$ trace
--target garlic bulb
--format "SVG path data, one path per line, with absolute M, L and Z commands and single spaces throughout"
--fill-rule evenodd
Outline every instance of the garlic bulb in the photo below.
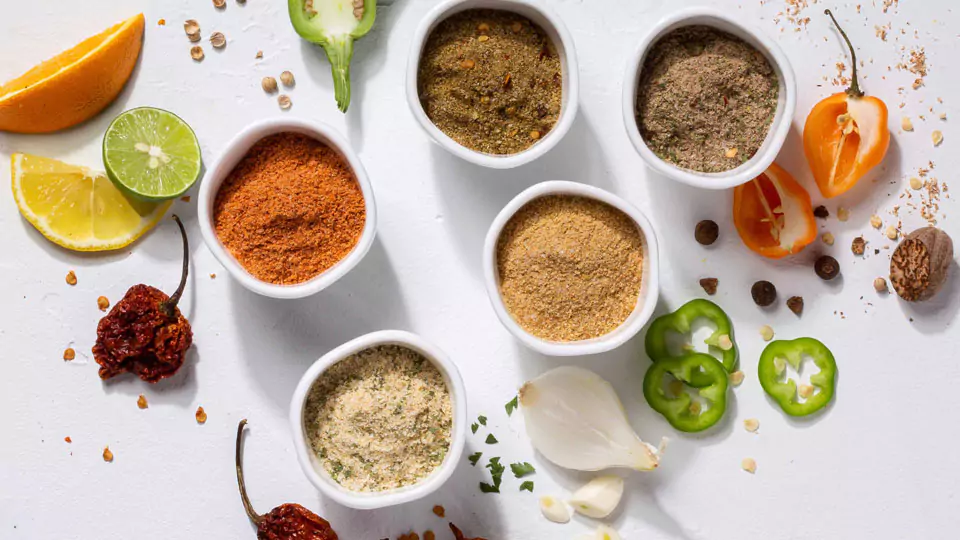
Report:
M 528 433 L 535 448 L 549 460 L 565 468 L 586 471 L 593 471 L 616 467 L 625 467 L 644 471 L 656 469 L 659 461 L 656 449 L 640 439 L 630 426 L 620 400 L 609 383 L 591 371 L 575 367 L 560 367 L 552 370 L 524 384 L 519 393 L 519 400 Z
M 578 513 L 593 518 L 605 518 L 615 510 L 621 499 L 624 488 L 624 481 L 622 477 L 611 475 L 606 475 L 595 478 L 575 492 L 569 502 Z
M 570 521 L 571 517 L 570 510 L 564 502 L 552 496 L 542 496 L 539 500 L 541 511 L 545 518 L 554 523 L 566 523 Z

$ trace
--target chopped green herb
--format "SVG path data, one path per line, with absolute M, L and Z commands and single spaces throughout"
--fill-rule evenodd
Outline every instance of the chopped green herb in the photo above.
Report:
M 484 482 L 479 482 L 480 490 L 484 493 L 500 493 L 499 486 L 493 485 L 488 484 Z
M 470 462 L 472 466 L 476 466 L 476 465 L 481 457 L 482 456 L 482 452 L 477 452 L 467 457 Z
M 527 462 L 518 462 L 510 465 L 511 470 L 516 478 L 522 478 L 522 477 L 536 472 L 534 466 Z
M 490 469 L 493 482 L 493 485 L 482 482 L 480 484 L 480 488 L 483 493 L 500 493 L 499 489 L 502 481 L 502 477 L 505 467 L 500 462 L 500 457 L 492 457 L 489 461 L 485 468 Z
M 496 444 L 499 442 L 498 441 L 493 434 L 488 434 L 485 441 L 488 444 Z
M 487 424 L 487 417 L 481 415 L 479 416 L 478 417 L 478 422 L 482 425 L 486 426 Z
M 477 430 L 478 430 L 479 426 L 477 423 L 473 423 L 472 425 L 471 423 L 471 429 L 473 434 L 476 434 Z
M 513 412 L 517 409 L 518 405 L 518 396 L 516 396 L 505 405 L 505 409 L 508 416 L 511 416 Z
M 519 491 L 524 491 L 524 490 L 528 491 L 532 493 L 534 490 L 534 482 L 532 481 L 524 481 L 520 486 Z

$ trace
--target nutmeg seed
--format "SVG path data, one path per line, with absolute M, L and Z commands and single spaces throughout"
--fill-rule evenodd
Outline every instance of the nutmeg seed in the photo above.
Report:
M 953 261 L 953 241 L 945 231 L 929 226 L 917 230 L 907 235 L 894 252 L 890 265 L 890 281 L 894 289 L 900 297 L 909 302 L 922 302 L 930 299 L 939 291 L 947 280 L 949 269 Z

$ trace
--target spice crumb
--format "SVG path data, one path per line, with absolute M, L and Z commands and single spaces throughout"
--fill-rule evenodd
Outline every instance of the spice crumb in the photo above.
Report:
M 877 215 L 873 215 L 870 219 L 870 223 L 872 227 L 879 230 L 882 227 L 883 223 L 882 219 Z
M 899 231 L 897 229 L 894 225 L 889 225 L 885 231 L 885 235 L 891 240 L 897 240 L 899 235 Z
M 64 439 L 65 442 L 69 444 L 72 443 L 72 439 L 70 436 L 66 436 Z
M 199 62 L 203 60 L 205 55 L 202 47 L 198 45 L 199 46 L 193 46 L 190 50 L 190 54 L 192 59 Z
M 830 246 L 834 245 L 835 241 L 835 238 L 833 234 L 829 232 L 827 232 L 823 234 L 821 238 L 824 244 Z
M 864 238 L 858 236 L 853 240 L 851 245 L 851 249 L 854 255 L 864 255 L 865 251 L 866 242 Z
M 104 296 L 99 296 L 97 299 L 97 305 L 101 312 L 106 312 L 110 305 L 110 301 Z
M 191 201 L 191 198 L 188 194 L 187 196 L 183 196 L 179 199 L 183 202 L 188 203 Z
M 71 269 L 66 275 L 66 276 L 65 280 L 67 284 L 72 286 L 76 285 L 78 281 L 75 272 Z
M 165 19 L 162 18 L 157 21 L 158 26 L 165 26 L 166 22 Z
M 143 409 L 144 409 L 148 408 L 148 404 L 147 400 L 143 394 L 140 394 L 137 400 L 137 404 L 138 408 Z
M 741 466 L 743 470 L 751 474 L 755 474 L 757 467 L 756 461 L 752 458 L 744 458 L 742 461 Z
M 262 59 L 263 57 L 263 52 L 262 50 L 258 50 L 255 56 L 256 59 Z
M 102 455 L 103 460 L 108 463 L 113 461 L 114 457 L 114 455 L 110 449 L 109 446 L 105 446 Z
M 433 513 L 437 516 L 441 518 L 445 518 L 445 509 L 443 506 L 439 505 L 435 505 L 432 510 Z
M 216 279 L 217 275 L 214 273 L 210 273 L 209 275 L 210 279 Z
M 207 420 L 207 414 L 202 406 L 199 406 L 195 413 L 195 419 L 198 424 L 204 424 Z
M 802 314 L 804 307 L 804 301 L 802 297 L 796 296 L 792 296 L 787 301 L 787 306 L 792 312 L 798 316 Z
M 707 294 L 711 296 L 715 295 L 717 291 L 719 282 L 717 278 L 704 278 L 699 281 L 700 285 Z
M 839 207 L 837 212 L 837 216 L 839 221 L 844 222 L 848 221 L 850 216 L 850 210 L 844 207 Z
M 70 361 L 74 360 L 76 356 L 76 351 L 72 348 L 68 348 L 64 350 L 63 355 L 63 360 L 66 361 Z

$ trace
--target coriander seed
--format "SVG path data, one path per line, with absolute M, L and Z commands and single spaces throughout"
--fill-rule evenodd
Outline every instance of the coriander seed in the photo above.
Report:
M 278 91 L 278 86 L 277 81 L 273 77 L 267 76 L 262 79 L 261 84 L 263 90 L 268 93 L 272 93 Z
M 695 229 L 695 240 L 702 245 L 707 246 L 712 245 L 718 239 L 719 229 L 717 223 L 711 220 L 703 220 L 698 222 Z
M 278 98 L 278 103 L 281 109 L 285 110 L 289 109 L 292 105 L 292 101 L 290 97 L 286 95 L 279 95 Z
M 199 62 L 203 60 L 205 55 L 202 47 L 198 45 L 199 46 L 193 46 L 190 50 L 190 54 L 192 59 Z
M 887 281 L 882 277 L 877 277 L 873 283 L 876 292 L 880 293 L 884 293 L 888 292 L 888 288 Z
M 776 287 L 770 281 L 758 281 L 751 287 L 751 296 L 756 304 L 761 307 L 767 307 L 771 305 L 776 301 L 777 295 Z
M 280 79 L 282 83 L 285 87 L 293 87 L 295 84 L 295 79 L 293 74 L 289 71 L 285 71 L 280 74 Z
M 226 44 L 226 39 L 223 33 L 219 32 L 214 32 L 209 39 L 211 43 L 214 48 L 223 48 Z
M 827 281 L 835 279 L 840 273 L 840 267 L 838 262 L 835 258 L 825 255 L 817 259 L 814 266 L 815 272 L 821 279 Z

